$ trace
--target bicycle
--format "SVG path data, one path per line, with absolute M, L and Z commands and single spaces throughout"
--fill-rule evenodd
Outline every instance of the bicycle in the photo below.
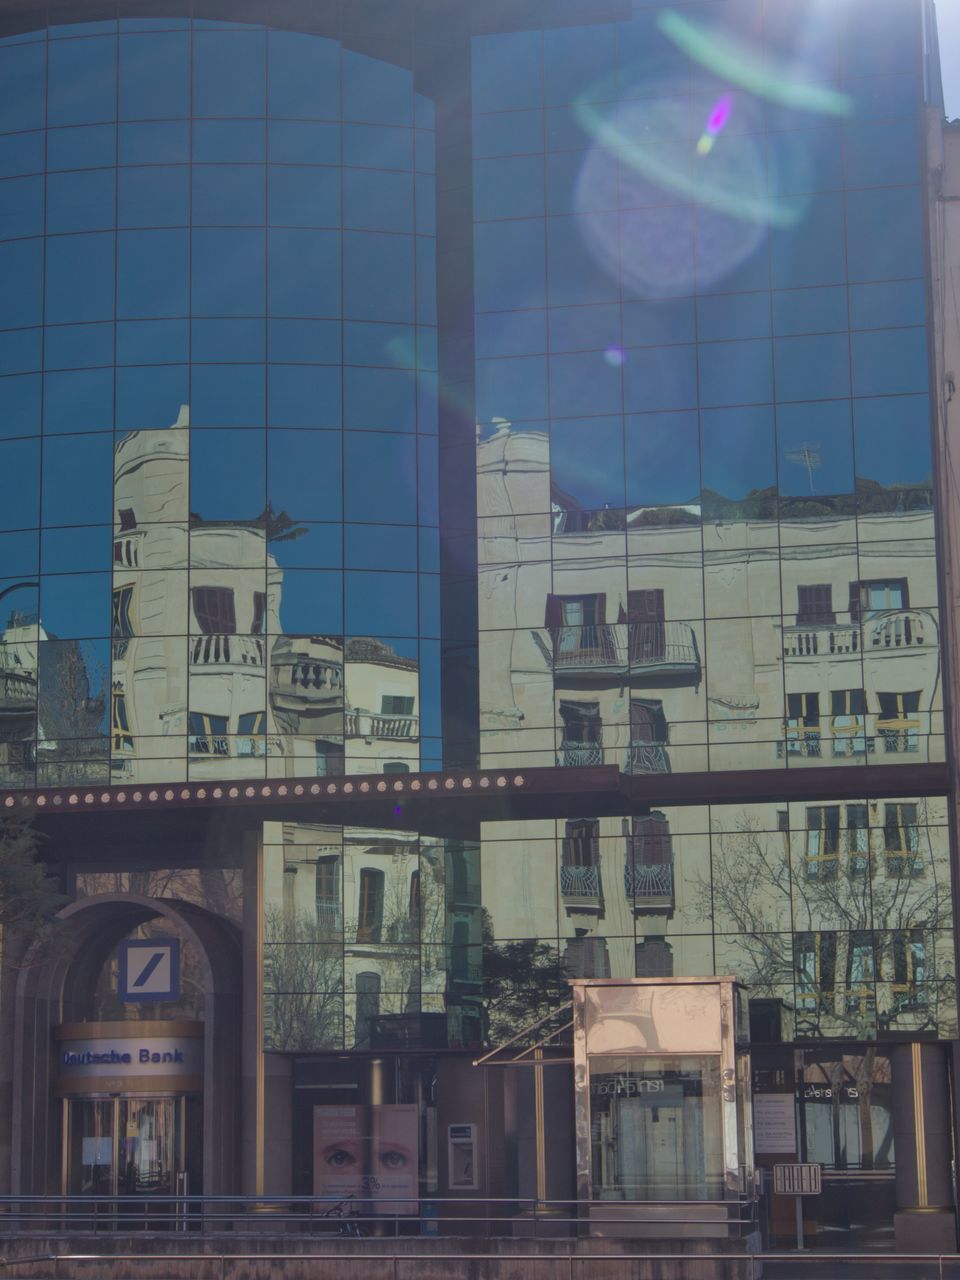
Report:
M 332 1205 L 318 1216 L 327 1219 L 338 1219 L 337 1234 L 344 1237 L 355 1238 L 362 1238 L 367 1236 L 368 1232 L 356 1219 L 358 1215 L 356 1211 L 351 1209 L 352 1197 L 349 1197 Z

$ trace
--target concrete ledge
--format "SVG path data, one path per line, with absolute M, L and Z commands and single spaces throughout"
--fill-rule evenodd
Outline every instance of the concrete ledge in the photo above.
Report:
M 273 1280 L 572 1280 L 723 1280 L 753 1280 L 747 1242 L 729 1242 L 724 1249 L 712 1241 L 645 1241 L 641 1254 L 634 1242 L 590 1239 L 566 1241 L 449 1237 L 353 1238 L 337 1237 L 176 1233 L 134 1236 L 90 1233 L 61 1237 L 24 1237 L 0 1241 L 0 1252 L 7 1262 L 3 1274 L 13 1280 Z M 50 1255 L 59 1255 L 55 1265 Z

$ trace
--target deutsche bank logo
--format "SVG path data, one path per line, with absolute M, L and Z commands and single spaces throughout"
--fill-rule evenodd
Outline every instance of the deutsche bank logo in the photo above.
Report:
M 148 1000 L 175 1000 L 179 998 L 179 941 L 174 938 L 158 938 L 147 940 L 126 940 L 120 944 L 119 996 L 123 1002 L 136 1002 Z

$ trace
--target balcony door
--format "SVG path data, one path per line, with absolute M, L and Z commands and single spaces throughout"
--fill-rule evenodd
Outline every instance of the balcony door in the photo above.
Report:
M 628 592 L 627 620 L 629 624 L 630 663 L 663 662 L 665 655 L 665 617 L 664 594 L 662 589 L 632 590 Z

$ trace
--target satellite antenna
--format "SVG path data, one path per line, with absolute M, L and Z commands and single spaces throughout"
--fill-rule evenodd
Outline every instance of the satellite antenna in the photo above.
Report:
M 807 470 L 811 494 L 815 492 L 813 477 L 813 472 L 821 467 L 822 461 L 822 456 L 819 443 L 810 443 L 804 442 L 797 448 L 786 452 L 785 457 L 788 462 L 804 466 Z

